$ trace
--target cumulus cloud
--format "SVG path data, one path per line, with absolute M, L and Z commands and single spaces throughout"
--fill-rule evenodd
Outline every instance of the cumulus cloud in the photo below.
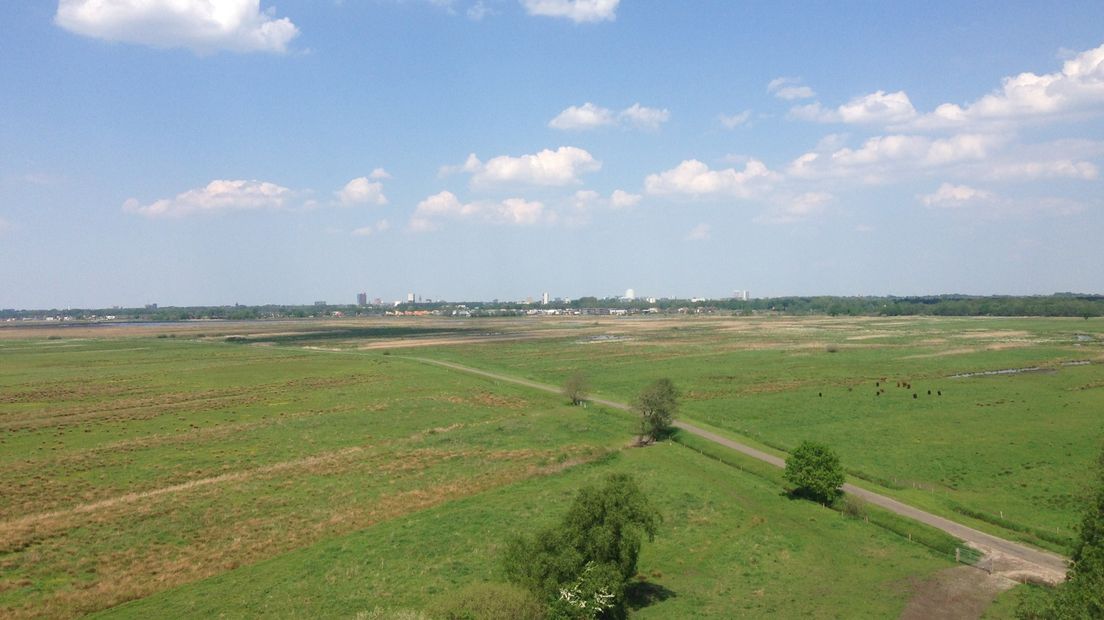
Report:
M 990 180 L 1027 181 L 1042 179 L 1064 178 L 1086 180 L 1096 180 L 1099 175 L 1097 166 L 1087 161 L 1077 161 L 1070 159 L 1059 159 L 1048 161 L 1029 161 L 993 164 L 982 175 Z
M 939 106 L 932 112 L 916 119 L 914 126 L 918 128 L 934 128 L 955 127 L 979 122 L 1024 120 L 1034 118 L 1056 117 L 1068 113 L 1088 110 L 1097 111 L 1104 109 L 1104 45 L 1078 53 L 1064 63 L 1061 71 L 1040 75 L 1028 72 L 1004 78 L 1001 88 L 965 105 L 946 103 Z
M 586 101 L 582 106 L 571 106 L 565 109 L 548 123 L 549 127 L 561 130 L 581 130 L 592 129 L 616 124 L 616 115 L 610 110 Z
M 642 196 L 638 194 L 634 194 L 618 189 L 613 191 L 610 197 L 610 206 L 616 209 L 630 208 L 638 204 L 641 200 Z
M 697 160 L 685 160 L 674 168 L 660 173 L 648 175 L 644 182 L 647 193 L 661 195 L 679 194 L 696 196 L 715 195 L 723 195 L 749 198 L 762 183 L 776 177 L 761 161 L 752 159 L 747 162 L 743 170 L 732 169 L 712 170 L 705 164 Z
M 853 124 L 897 124 L 906 122 L 916 117 L 917 113 L 906 93 L 902 91 L 889 93 L 880 90 L 875 92 L 857 97 L 835 109 L 824 108 L 819 102 L 795 107 L 790 110 L 790 116 L 802 120 L 821 122 L 831 122 Z
M 919 168 L 931 168 L 964 162 L 985 160 L 994 148 L 1004 141 L 999 137 L 986 134 L 961 134 L 942 139 L 934 139 L 924 136 L 896 134 L 869 138 L 858 149 L 840 148 L 831 152 L 808 152 L 798 157 L 788 166 L 787 171 L 792 177 L 804 178 L 861 176 L 868 181 L 882 181 L 902 172 L 910 173 Z
M 711 227 L 709 224 L 701 223 L 692 228 L 684 237 L 684 240 L 689 241 L 700 241 L 709 239 L 711 235 Z
M 718 117 L 721 123 L 726 129 L 733 129 L 745 125 L 750 120 L 751 114 L 751 110 L 746 110 L 731 116 L 722 114 Z
M 641 129 L 655 130 L 663 123 L 669 121 L 670 112 L 666 109 L 649 108 L 636 103 L 619 113 L 619 117 L 623 122 Z
M 580 106 L 570 106 L 562 111 L 547 124 L 550 128 L 561 130 L 587 130 L 616 125 L 633 127 L 638 129 L 655 130 L 662 124 L 669 120 L 670 112 L 666 109 L 650 108 L 637 103 L 619 112 L 587 102 Z
M 955 185 L 944 182 L 934 193 L 918 197 L 925 206 L 932 207 L 955 208 L 974 202 L 993 200 L 994 196 L 991 192 L 977 189 L 964 185 Z
M 205 187 L 190 190 L 182 193 L 173 198 L 162 199 L 144 206 L 135 198 L 128 199 L 122 207 L 125 211 L 153 218 L 164 217 L 181 217 L 204 213 L 220 213 L 236 211 L 269 210 L 284 208 L 293 196 L 292 190 L 272 183 L 253 180 L 213 180 Z
M 425 199 L 418 204 L 409 224 L 410 231 L 421 232 L 437 229 L 441 219 L 477 219 L 498 224 L 526 226 L 553 219 L 552 215 L 546 212 L 543 202 L 529 201 L 519 198 L 511 198 L 501 201 L 480 201 L 463 203 L 451 192 L 443 191 Z
M 369 174 L 369 178 L 375 180 L 380 180 L 391 179 L 392 175 L 388 173 L 385 169 L 381 168 L 376 168 Z
M 238 52 L 286 52 L 289 44 L 300 32 L 287 17 L 275 18 L 272 9 L 261 11 L 260 0 L 101 0 L 60 0 L 55 18 L 56 25 L 77 34 L 105 40 L 140 44 L 163 48 L 182 47 L 202 54 L 223 50 Z
M 768 83 L 767 90 L 769 93 L 780 99 L 789 100 L 806 99 L 815 97 L 815 93 L 812 88 L 801 84 L 801 79 L 792 77 L 779 77 Z
M 336 193 L 341 204 L 345 206 L 350 206 L 360 204 L 367 204 L 384 205 L 389 202 L 383 192 L 382 182 L 370 181 L 369 177 L 359 177 L 349 181 L 341 190 Z M 373 174 L 373 178 L 382 178 L 375 176 L 375 172 L 382 172 L 382 169 L 377 169 Z
M 517 157 L 509 156 L 497 156 L 483 163 L 472 153 L 459 170 L 472 174 L 472 185 L 479 187 L 522 184 L 544 186 L 561 186 L 579 183 L 581 174 L 595 172 L 601 168 L 601 162 L 597 160 L 588 152 L 580 148 L 564 146 L 554 151 L 546 149 L 534 154 L 528 154 Z
M 527 13 L 531 15 L 565 18 L 578 23 L 608 21 L 613 21 L 616 17 L 616 11 L 620 0 L 520 0 Z

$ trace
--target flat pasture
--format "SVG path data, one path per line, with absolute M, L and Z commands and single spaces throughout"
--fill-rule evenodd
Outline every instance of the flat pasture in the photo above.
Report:
M 951 563 L 900 536 L 807 502 L 790 500 L 771 482 L 733 468 L 671 442 L 643 449 L 624 450 L 600 461 L 436 506 L 187 586 L 106 611 L 102 618 L 197 617 L 400 617 L 401 612 L 424 609 L 471 582 L 500 579 L 497 556 L 510 533 L 530 531 L 557 520 L 577 488 L 614 472 L 633 473 L 665 518 L 654 543 L 646 543 L 640 560 L 633 618 L 736 617 L 896 617 L 911 598 L 916 585 Z
M 318 541 L 457 499 L 596 459 L 623 444 L 630 424 L 507 386 L 491 386 L 457 373 L 384 356 L 354 356 L 154 336 L 51 340 L 0 340 L 0 615 L 8 617 L 72 617 L 263 560 Z
M 644 549 L 635 617 L 893 617 L 950 562 L 946 556 L 900 534 L 912 526 L 898 523 L 887 529 L 784 496 L 773 471 L 675 443 L 632 449 L 633 416 L 597 406 L 571 408 L 563 398 L 425 363 L 417 358 L 440 359 L 557 385 L 578 369 L 588 376 L 595 396 L 628 402 L 649 380 L 669 376 L 683 392 L 681 417 L 770 450 L 785 451 L 807 438 L 836 447 L 855 482 L 991 532 L 1063 551 L 1077 519 L 1104 430 L 1104 320 L 1047 319 L 699 317 L 563 317 L 477 320 L 431 318 L 0 329 L 0 616 L 69 618 L 96 612 L 112 617 L 231 616 L 351 616 L 423 609 L 470 582 L 497 578 L 497 554 L 506 536 L 555 520 L 577 487 L 615 471 L 633 471 L 666 517 L 661 534 Z
M 602 332 L 554 337 L 539 342 L 452 346 L 421 350 L 417 353 L 557 384 L 578 369 L 586 373 L 597 396 L 628 402 L 647 381 L 669 376 L 684 392 L 682 416 L 751 442 L 785 451 L 807 438 L 833 445 L 858 483 L 873 485 L 906 501 L 987 530 L 1060 551 L 1068 544 L 1091 478 L 1091 466 L 1104 438 L 1104 321 L 1093 319 L 907 318 L 690 318 L 680 320 L 606 319 L 595 322 Z M 1029 371 L 992 374 L 987 372 L 1024 369 Z

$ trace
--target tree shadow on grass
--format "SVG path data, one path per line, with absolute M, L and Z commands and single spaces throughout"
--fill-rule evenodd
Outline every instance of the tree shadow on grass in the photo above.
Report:
M 625 590 L 626 602 L 629 608 L 635 611 L 677 596 L 675 592 L 659 584 L 653 583 L 646 581 L 637 581 L 628 585 Z

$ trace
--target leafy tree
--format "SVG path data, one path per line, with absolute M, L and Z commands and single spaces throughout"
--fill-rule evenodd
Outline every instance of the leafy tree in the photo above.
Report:
M 517 537 L 508 543 L 503 559 L 503 568 L 508 580 L 527 589 L 548 602 L 553 616 L 573 618 L 591 617 L 596 605 L 605 609 L 605 615 L 619 617 L 624 613 L 626 584 L 635 574 L 640 549 L 644 536 L 653 539 L 661 519 L 633 478 L 625 474 L 616 474 L 608 477 L 600 487 L 591 486 L 581 489 L 560 524 L 540 531 L 532 536 Z
M 796 493 L 823 503 L 829 503 L 838 495 L 844 482 L 844 473 L 838 456 L 826 445 L 810 441 L 804 441 L 794 450 L 786 461 L 784 477 L 789 483 L 795 486 Z
M 679 392 L 670 379 L 660 378 L 648 385 L 638 394 L 633 403 L 634 410 L 641 416 L 640 427 L 642 441 L 655 441 L 661 439 L 670 432 L 674 416 L 677 411 Z
M 566 379 L 563 390 L 565 396 L 570 399 L 572 405 L 578 406 L 584 402 L 589 395 L 590 388 L 588 379 L 582 372 L 576 371 Z

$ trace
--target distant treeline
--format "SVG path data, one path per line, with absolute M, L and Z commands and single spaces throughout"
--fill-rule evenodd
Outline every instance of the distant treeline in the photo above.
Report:
M 1104 295 L 1059 293 L 1045 296 L 974 296 L 964 295 L 853 297 L 822 296 L 761 298 L 748 300 L 726 299 L 697 300 L 677 299 L 661 299 L 653 301 L 589 297 L 547 304 L 511 302 L 443 302 L 376 305 L 297 305 L 158 307 L 100 309 L 0 310 L 0 321 L 12 319 L 30 319 L 66 321 L 156 321 L 209 320 L 246 320 L 346 316 L 380 316 L 391 313 L 427 313 L 452 317 L 511 316 L 559 311 L 602 314 L 615 310 L 633 314 L 645 312 L 671 314 L 675 313 L 820 315 L 841 316 L 1006 316 L 1091 317 L 1104 316 Z

